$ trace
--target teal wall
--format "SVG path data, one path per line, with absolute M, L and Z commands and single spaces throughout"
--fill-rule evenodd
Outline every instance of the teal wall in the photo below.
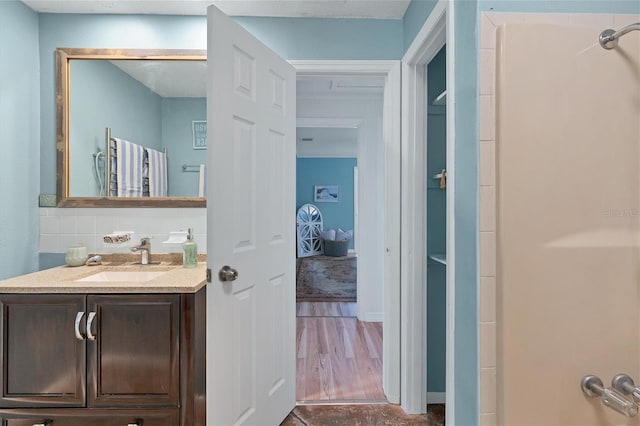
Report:
M 38 270 L 42 270 L 64 265 L 65 263 L 65 253 L 39 253 L 39 265 Z
M 455 186 L 453 219 L 455 224 L 454 266 L 455 286 L 455 319 L 454 350 L 455 423 L 461 425 L 470 425 L 479 424 L 479 354 L 478 333 L 479 325 L 478 302 L 479 265 L 478 170 L 479 153 L 478 88 L 478 66 L 479 62 L 478 39 L 478 29 L 479 15 L 475 1 L 454 2 L 455 43 L 448 53 L 455 60 L 455 99 L 448 99 L 448 102 L 454 102 L 455 122 Z
M 406 51 L 415 38 L 433 9 L 437 3 L 438 0 L 412 0 L 402 19 L 403 27 L 403 45 L 404 51 Z
M 335 19 L 247 17 L 235 17 L 233 18 L 251 33 L 285 59 L 314 60 L 338 59 L 351 60 L 378 59 L 400 59 L 403 51 L 402 37 L 403 29 L 401 20 Z
M 357 158 L 298 158 L 296 173 L 296 210 L 306 203 L 315 204 L 321 211 L 323 218 L 323 229 L 337 229 L 350 230 L 354 229 L 354 194 L 353 169 L 357 164 Z M 339 202 L 335 203 L 319 202 L 314 202 L 313 195 L 315 185 L 339 185 Z M 349 248 L 353 248 L 353 243 L 357 235 L 350 242 Z
M 446 48 L 443 48 L 431 61 L 427 67 L 427 81 L 426 92 L 427 114 L 426 160 L 427 168 L 427 214 L 427 254 L 446 254 L 446 203 L 447 191 L 440 189 L 438 180 L 429 178 L 439 173 L 446 167 L 446 106 L 431 106 L 434 100 L 446 87 Z M 445 392 L 446 374 L 446 266 L 431 260 L 427 262 L 427 388 L 429 392 Z
M 94 172 L 94 164 L 91 154 L 100 151 L 105 151 L 105 127 L 111 127 L 112 136 L 124 139 L 140 145 L 158 150 L 162 150 L 162 120 L 161 97 L 108 61 L 88 61 L 74 61 L 71 66 L 70 95 L 71 124 L 69 133 L 72 147 L 70 159 L 71 177 L 70 193 L 76 196 L 98 196 L 98 188 Z
M 163 146 L 168 149 L 169 196 L 198 196 L 199 182 L 199 173 L 182 171 L 182 164 L 193 165 L 206 164 L 207 156 L 207 150 L 193 149 L 193 139 L 192 120 L 206 121 L 206 98 L 164 98 L 162 102 L 162 132 Z
M 40 170 L 39 142 L 40 138 L 39 119 L 38 15 L 22 3 L 0 1 L 0 150 L 0 199 L 2 203 L 0 210 L 0 279 L 6 278 L 34 271 L 38 266 L 39 221 L 38 201 Z

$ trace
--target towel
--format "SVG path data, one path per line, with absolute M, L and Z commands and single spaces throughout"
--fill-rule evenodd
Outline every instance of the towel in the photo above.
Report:
M 110 195 L 121 197 L 139 197 L 143 196 L 143 168 L 144 148 L 141 146 L 122 139 L 112 138 L 112 147 L 115 146 L 116 156 L 112 160 L 112 176 L 110 184 Z M 114 182 L 118 188 L 114 188 Z M 113 177 L 115 174 L 115 183 Z
M 206 165 L 204 164 L 200 164 L 199 167 L 199 185 L 198 196 L 201 197 L 206 197 L 206 188 L 207 190 L 206 181 Z
M 146 147 L 146 151 L 148 159 L 148 172 L 149 192 L 149 196 L 156 197 L 167 196 L 167 161 L 166 154 L 162 152 Z

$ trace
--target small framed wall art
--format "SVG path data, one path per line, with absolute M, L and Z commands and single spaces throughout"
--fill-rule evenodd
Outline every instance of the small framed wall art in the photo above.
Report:
M 192 121 L 193 137 L 193 149 L 207 149 L 207 121 L 196 121 Z
M 339 185 L 314 185 L 314 202 L 339 202 Z

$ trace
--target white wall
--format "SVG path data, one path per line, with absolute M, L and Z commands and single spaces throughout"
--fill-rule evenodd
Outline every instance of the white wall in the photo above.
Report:
M 135 231 L 134 239 L 138 240 L 143 237 L 151 237 L 152 253 L 181 252 L 181 248 L 162 244 L 169 236 L 169 232 L 192 227 L 194 232 L 194 238 L 197 244 L 199 253 L 206 253 L 206 208 L 40 208 L 40 239 L 39 248 L 41 253 L 64 253 L 69 245 L 77 243 L 84 244 L 90 253 L 129 252 L 129 248 L 103 244 L 103 236 L 114 231 Z
M 358 198 L 359 210 L 358 227 L 355 231 L 358 239 L 358 318 L 364 321 L 383 321 L 383 278 L 384 250 L 383 246 L 384 230 L 384 150 L 382 138 L 382 122 L 383 102 L 382 95 L 343 95 L 333 94 L 329 96 L 316 96 L 299 95 L 297 101 L 297 118 L 355 119 L 361 122 L 358 132 L 358 163 L 359 183 Z

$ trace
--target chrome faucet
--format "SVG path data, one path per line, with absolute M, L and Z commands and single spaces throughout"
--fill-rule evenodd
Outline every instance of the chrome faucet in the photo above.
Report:
M 140 245 L 131 248 L 131 252 L 141 252 L 141 265 L 148 265 L 151 260 L 151 247 L 150 238 L 146 237 L 141 239 Z

